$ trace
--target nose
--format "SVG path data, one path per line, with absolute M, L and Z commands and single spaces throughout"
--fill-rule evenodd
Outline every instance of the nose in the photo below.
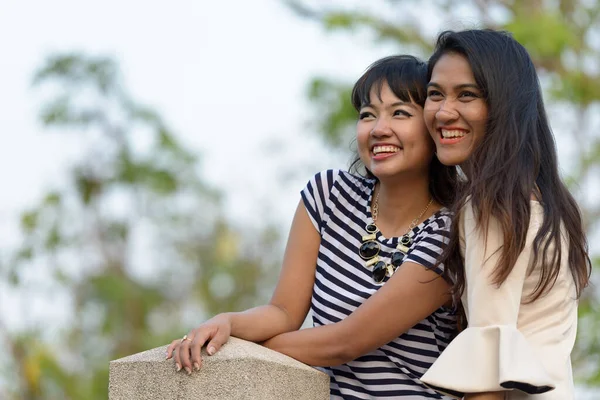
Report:
M 440 105 L 440 109 L 436 112 L 435 116 L 438 121 L 443 123 L 447 123 L 457 119 L 459 115 L 457 111 L 451 106 L 448 101 L 443 101 Z
M 374 127 L 371 131 L 371 135 L 374 137 L 383 137 L 392 135 L 392 130 L 389 121 L 385 118 L 378 118 Z

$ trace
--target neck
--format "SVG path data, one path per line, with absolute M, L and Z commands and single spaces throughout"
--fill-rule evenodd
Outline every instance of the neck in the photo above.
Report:
M 377 189 L 379 196 L 378 202 L 379 204 L 378 216 L 376 224 L 383 234 L 388 237 L 395 236 L 400 236 L 404 234 L 413 220 L 418 217 L 425 208 L 431 199 L 431 195 L 429 191 L 428 179 L 421 176 L 414 176 L 404 178 L 400 181 L 389 182 L 381 179 Z M 420 219 L 419 223 L 430 216 L 436 211 L 440 209 L 440 205 L 434 201 Z

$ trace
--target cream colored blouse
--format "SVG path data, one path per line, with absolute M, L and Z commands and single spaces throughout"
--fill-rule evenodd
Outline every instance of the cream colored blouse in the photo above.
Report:
M 462 298 L 469 326 L 455 338 L 421 379 L 423 383 L 440 392 L 459 398 L 468 393 L 495 391 L 506 391 L 505 398 L 511 400 L 569 400 L 574 398 L 574 391 L 570 355 L 575 341 L 577 326 L 577 302 L 575 283 L 568 266 L 568 243 L 563 236 L 561 269 L 555 284 L 549 292 L 532 303 L 527 303 L 528 296 L 534 291 L 540 275 L 540 266 L 534 267 L 528 274 L 533 242 L 545 216 L 540 202 L 531 201 L 531 217 L 525 246 L 507 280 L 499 287 L 491 282 L 491 274 L 498 260 L 503 239 L 498 221 L 490 221 L 486 244 L 481 230 L 476 228 L 473 211 L 470 204 L 466 206 L 460 222 L 461 248 L 465 266 L 466 286 Z

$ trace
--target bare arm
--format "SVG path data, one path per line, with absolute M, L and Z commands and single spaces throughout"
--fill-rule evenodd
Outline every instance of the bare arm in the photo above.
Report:
M 342 364 L 378 348 L 401 335 L 450 300 L 449 285 L 435 273 L 416 263 L 406 262 L 396 272 L 389 281 L 346 318 L 334 324 L 281 334 L 267 341 L 264 345 L 307 364 L 317 366 L 329 366 Z
M 505 398 L 505 393 L 507 392 L 485 392 L 487 393 L 470 394 L 466 394 L 464 398 L 462 399 L 467 400 L 504 400 Z
M 231 313 L 232 335 L 237 337 L 256 342 L 263 341 L 281 333 L 299 329 L 308 313 L 314 283 L 317 257 L 320 244 L 320 236 L 313 225 L 303 204 L 301 202 L 297 208 L 289 236 L 284 258 L 283 265 L 279 280 L 269 304 L 239 313 Z
M 208 354 L 215 354 L 231 335 L 251 341 L 261 342 L 278 334 L 298 329 L 304 320 L 308 312 L 314 282 L 317 256 L 320 244 L 320 236 L 313 225 L 301 201 L 296 210 L 289 236 L 279 280 L 270 304 L 258 307 L 242 312 L 220 314 L 191 331 L 187 336 L 189 340 L 174 340 L 167 350 L 167 357 L 174 355 L 178 370 L 184 367 L 189 374 L 193 365 L 195 369 L 199 369 L 201 362 L 200 350 L 207 343 Z

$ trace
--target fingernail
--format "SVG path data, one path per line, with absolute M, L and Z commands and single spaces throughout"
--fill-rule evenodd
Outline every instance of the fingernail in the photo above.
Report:
M 169 353 L 167 352 L 165 352 L 165 356 L 167 360 L 169 357 Z
M 193 366 L 195 371 L 199 371 L 200 367 L 198 363 L 194 363 Z
M 181 369 L 181 365 L 177 363 L 176 366 L 176 370 L 178 373 Z
M 208 353 L 209 355 L 213 355 L 215 352 L 215 348 L 212 346 L 208 348 Z
M 190 368 L 189 367 L 185 367 L 185 371 L 186 371 L 188 375 L 191 375 L 192 372 Z

